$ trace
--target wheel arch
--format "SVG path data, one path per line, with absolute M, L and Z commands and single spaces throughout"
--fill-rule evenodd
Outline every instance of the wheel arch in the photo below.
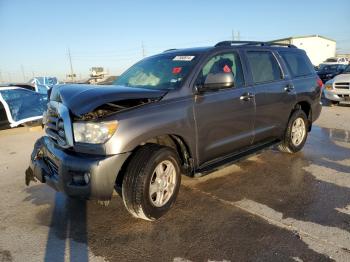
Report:
M 145 140 L 135 147 L 132 151 L 133 152 L 124 163 L 116 178 L 116 188 L 121 188 L 125 173 L 126 168 L 135 152 L 143 146 L 147 144 L 156 144 L 169 147 L 175 150 L 177 153 L 181 162 L 182 173 L 192 177 L 194 168 L 193 165 L 193 160 L 191 151 L 189 145 L 182 136 L 174 134 L 165 134 L 163 135 L 158 135 Z
M 295 105 L 290 115 L 290 116 L 292 115 L 294 110 L 299 110 L 299 109 L 303 111 L 306 115 L 309 123 L 308 128 L 310 130 L 308 130 L 310 133 L 312 126 L 312 109 L 311 105 L 308 101 L 304 100 L 300 101 L 298 101 Z

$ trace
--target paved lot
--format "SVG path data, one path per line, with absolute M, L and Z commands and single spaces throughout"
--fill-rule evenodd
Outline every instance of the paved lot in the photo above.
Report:
M 93 202 L 84 202 L 71 200 L 41 184 L 24 185 L 24 174 L 35 139 L 41 135 L 42 131 L 29 131 L 25 128 L 0 132 L 0 261 L 173 261 L 331 261 L 350 261 L 350 107 L 324 107 L 323 114 L 310 134 L 305 150 L 295 155 L 282 154 L 275 150 L 270 150 L 205 177 L 194 179 L 184 178 L 177 203 L 167 215 L 158 221 L 152 223 L 134 219 L 126 212 L 120 198 L 116 195 L 108 207 L 102 207 Z

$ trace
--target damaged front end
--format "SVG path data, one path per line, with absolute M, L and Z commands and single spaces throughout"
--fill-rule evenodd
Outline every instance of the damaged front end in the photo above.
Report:
M 90 112 L 84 114 L 80 116 L 75 116 L 74 118 L 75 120 L 88 121 L 93 121 L 102 118 L 106 117 L 115 113 L 147 104 L 156 101 L 156 99 L 140 98 L 138 99 L 129 99 L 120 101 L 112 102 L 107 103 L 100 106 L 94 110 Z
M 71 85 L 53 86 L 50 95 L 50 100 L 43 120 L 47 136 L 42 137 L 36 143 L 31 158 L 30 166 L 26 171 L 26 184 L 38 180 L 49 185 L 56 190 L 64 192 L 68 195 L 105 201 L 109 200 L 112 195 L 117 175 L 123 164 L 131 152 L 122 152 L 117 154 L 105 151 L 105 143 L 110 136 L 117 129 L 118 121 L 104 122 L 105 118 L 113 114 L 143 106 L 159 100 L 165 95 L 166 91 L 152 90 L 114 86 Z M 100 135 L 100 139 L 95 138 Z
M 163 97 L 168 92 L 165 90 L 154 90 L 141 88 L 118 86 L 109 86 L 79 85 L 58 85 L 52 88 L 50 99 L 52 101 L 56 101 L 65 105 L 75 117 L 79 117 L 94 112 L 93 116 L 95 117 L 102 113 L 104 115 L 113 112 L 115 112 L 147 103 L 157 101 Z M 101 110 L 103 111 L 96 112 L 96 111 Z

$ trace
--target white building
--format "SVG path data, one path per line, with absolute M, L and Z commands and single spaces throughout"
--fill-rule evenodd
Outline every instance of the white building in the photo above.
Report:
M 336 41 L 322 36 L 316 35 L 309 35 L 307 36 L 292 37 L 281 39 L 274 40 L 271 42 L 283 43 L 288 44 L 292 44 L 301 49 L 305 50 L 313 65 L 317 66 L 328 58 L 336 56 Z

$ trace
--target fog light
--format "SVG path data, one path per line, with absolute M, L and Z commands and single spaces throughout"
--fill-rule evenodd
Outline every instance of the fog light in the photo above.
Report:
M 74 184 L 78 185 L 82 185 L 84 183 L 84 179 L 82 175 L 74 175 L 72 178 Z
M 90 173 L 85 173 L 84 176 L 84 180 L 87 185 L 90 181 Z

